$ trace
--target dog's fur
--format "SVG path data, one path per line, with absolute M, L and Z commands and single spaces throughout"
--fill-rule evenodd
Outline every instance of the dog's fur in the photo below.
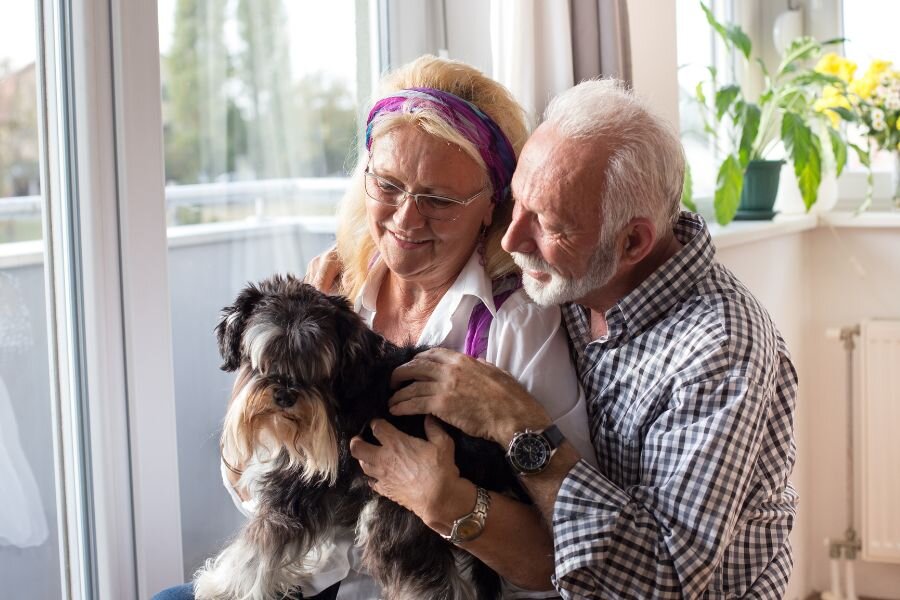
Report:
M 501 588 L 498 576 L 481 562 L 445 541 L 409 511 L 371 491 L 367 478 L 349 452 L 349 439 L 363 432 L 372 441 L 368 424 L 375 417 L 385 418 L 405 432 L 424 438 L 424 417 L 392 417 L 387 409 L 392 371 L 426 348 L 396 346 L 370 330 L 343 297 L 325 295 L 291 276 L 275 276 L 257 285 L 249 285 L 223 312 L 216 331 L 225 371 L 239 370 L 221 437 L 224 464 L 242 467 L 240 483 L 257 502 L 257 511 L 235 540 L 196 574 L 195 589 L 197 599 L 272 599 L 281 594 L 299 596 L 299 586 L 317 569 L 309 554 L 334 538 L 338 530 L 356 530 L 357 542 L 363 549 L 363 564 L 390 600 L 496 598 Z M 459 430 L 445 425 L 456 445 L 456 460 L 462 476 L 481 486 L 528 500 L 497 444 L 463 435 Z

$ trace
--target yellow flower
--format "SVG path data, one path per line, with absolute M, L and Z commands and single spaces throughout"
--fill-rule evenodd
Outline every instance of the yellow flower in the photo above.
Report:
M 824 112 L 830 120 L 834 128 L 838 127 L 840 123 L 840 117 L 838 113 L 829 109 L 837 107 L 845 108 L 851 111 L 852 107 L 844 94 L 834 86 L 829 86 L 823 87 L 823 93 L 822 97 L 814 102 L 813 109 L 818 112 Z
M 879 84 L 879 79 L 876 75 L 872 75 L 871 70 L 865 74 L 862 78 L 851 81 L 847 89 L 852 93 L 858 95 L 860 98 L 867 99 L 871 98 L 875 90 Z
M 856 63 L 833 52 L 824 55 L 816 65 L 815 70 L 822 73 L 838 77 L 848 82 L 852 79 L 857 67 Z
M 880 75 L 891 66 L 893 62 L 879 59 L 873 59 L 870 64 L 864 77 L 870 77 L 873 79 L 878 80 Z

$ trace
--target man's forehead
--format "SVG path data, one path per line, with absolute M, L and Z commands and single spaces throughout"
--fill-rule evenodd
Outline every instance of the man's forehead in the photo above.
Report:
M 596 201 L 600 194 L 603 182 L 603 172 L 608 155 L 601 141 L 571 138 L 564 136 L 552 125 L 545 123 L 539 127 L 528 141 L 522 153 L 514 179 L 513 191 L 521 196 L 516 198 L 528 204 L 544 205 L 543 209 L 564 214 L 572 212 L 583 215 L 587 211 L 597 210 Z

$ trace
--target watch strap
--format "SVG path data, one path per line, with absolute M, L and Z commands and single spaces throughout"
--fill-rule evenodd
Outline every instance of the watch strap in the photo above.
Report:
M 482 534 L 491 502 L 490 493 L 482 487 L 476 486 L 476 502 L 473 510 L 469 513 L 455 520 L 452 525 L 450 535 L 440 534 L 445 540 L 455 544 L 472 541 Z M 473 522 L 478 524 L 479 528 L 474 534 L 470 534 L 466 536 L 462 536 L 459 531 L 462 524 Z
M 552 449 L 555 450 L 561 445 L 565 438 L 558 426 L 556 424 L 552 424 L 541 432 L 543 436 L 547 439 L 550 444 Z

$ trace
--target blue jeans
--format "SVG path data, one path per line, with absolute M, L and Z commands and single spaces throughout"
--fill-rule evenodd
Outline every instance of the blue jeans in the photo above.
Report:
M 180 585 L 165 589 L 153 596 L 152 600 L 195 600 L 191 582 L 186 584 Z M 323 600 L 331 600 L 335 598 L 340 584 L 336 584 L 330 588 L 311 598 L 310 600 L 322 599 Z
M 191 583 L 171 587 L 160 592 L 153 596 L 152 600 L 194 600 L 194 595 Z

